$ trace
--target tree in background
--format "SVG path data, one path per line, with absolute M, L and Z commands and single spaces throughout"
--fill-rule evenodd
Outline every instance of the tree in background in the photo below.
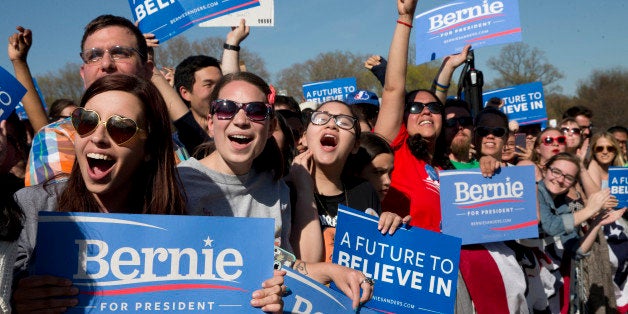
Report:
M 302 85 L 307 83 L 328 80 L 350 77 L 355 77 L 358 89 L 370 90 L 381 96 L 382 86 L 371 72 L 364 67 L 364 63 L 370 55 L 360 54 L 354 54 L 350 52 L 340 51 L 334 51 L 320 54 L 314 58 L 306 61 L 302 63 L 294 64 L 278 73 L 277 84 L 278 89 L 286 90 L 288 95 L 292 96 L 299 101 L 303 101 L 302 89 Z M 440 66 L 433 63 L 420 65 L 409 65 L 408 72 L 407 89 L 410 90 L 420 88 L 430 88 L 433 80 Z
M 175 67 L 183 60 L 189 56 L 196 55 L 206 55 L 214 57 L 220 60 L 222 56 L 223 48 L 224 38 L 214 37 L 207 38 L 190 42 L 185 36 L 178 36 L 171 39 L 160 47 L 156 49 L 156 57 L 157 65 L 160 69 L 162 66 Z M 259 55 L 246 49 L 245 41 L 240 51 L 240 60 L 244 62 L 248 71 L 256 74 L 268 81 L 270 77 L 263 60 Z
M 180 62 L 188 56 L 202 54 L 212 56 L 218 59 L 222 57 L 224 39 L 216 37 L 207 38 L 190 42 L 185 36 L 178 36 L 169 40 L 168 42 L 156 49 L 156 64 L 160 69 L 162 66 L 175 67 Z M 47 104 L 49 104 L 55 100 L 61 98 L 67 98 L 79 101 L 84 90 L 82 79 L 79 72 L 80 64 L 73 63 L 69 63 L 56 72 L 51 72 L 35 77 Z M 247 71 L 253 72 L 268 81 L 270 75 L 266 69 L 263 59 L 257 54 L 246 49 L 246 47 L 242 47 L 240 54 L 240 60 L 246 64 Z
M 576 104 L 588 107 L 594 112 L 593 123 L 596 131 L 606 130 L 609 126 L 619 125 L 628 126 L 628 116 L 626 113 L 626 95 L 628 95 L 628 70 L 624 68 L 620 69 L 597 70 L 592 72 L 587 82 L 580 82 L 576 92 Z
M 68 98 L 79 102 L 84 90 L 83 81 L 79 72 L 80 64 L 74 63 L 68 63 L 56 72 L 48 72 L 35 78 L 43 96 L 46 104 L 52 104 L 53 101 L 60 98 Z
M 499 73 L 499 76 L 491 82 L 491 85 L 500 88 L 540 81 L 543 83 L 545 94 L 558 93 L 563 89 L 555 83 L 559 80 L 563 78 L 563 74 L 554 66 L 547 61 L 544 52 L 536 48 L 532 48 L 526 44 L 520 42 L 506 45 L 502 48 L 498 57 L 491 57 L 487 62 L 488 66 Z

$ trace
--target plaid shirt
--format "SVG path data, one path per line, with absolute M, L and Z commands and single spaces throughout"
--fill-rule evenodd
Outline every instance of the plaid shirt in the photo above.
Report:
M 54 181 L 65 179 L 69 176 L 75 160 L 74 141 L 76 132 L 72 125 L 70 117 L 50 124 L 39 130 L 33 139 L 28 161 L 25 179 L 25 185 L 28 186 L 40 184 L 54 178 Z M 174 141 L 176 164 L 190 157 L 187 152 L 180 143 Z

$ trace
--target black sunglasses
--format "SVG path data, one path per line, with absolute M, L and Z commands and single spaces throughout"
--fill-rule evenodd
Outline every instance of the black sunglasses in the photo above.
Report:
M 454 118 L 446 119 L 445 123 L 446 127 L 455 127 L 459 125 L 463 127 L 468 127 L 473 125 L 473 118 L 471 117 L 457 117 L 459 118 Z
M 580 128 L 571 128 L 563 127 L 565 128 L 561 128 L 560 131 L 565 134 L 569 133 L 577 135 L 580 135 L 582 131 Z
M 137 123 L 132 119 L 117 115 L 113 115 L 105 121 L 101 121 L 99 114 L 96 111 L 90 110 L 80 107 L 73 111 L 71 117 L 72 124 L 79 136 L 83 137 L 95 131 L 99 124 L 104 124 L 108 134 L 115 143 L 119 145 L 122 145 L 130 140 L 138 133 L 145 131 L 138 127 Z
M 496 137 L 502 137 L 506 134 L 507 130 L 505 128 L 499 127 L 494 128 L 490 127 L 486 127 L 480 126 L 475 129 L 476 134 L 482 137 L 488 136 L 490 134 L 494 135 Z
M 211 114 L 216 116 L 220 120 L 230 120 L 235 116 L 240 109 L 244 110 L 248 119 L 252 121 L 261 121 L 265 120 L 272 115 L 273 111 L 272 106 L 264 102 L 259 102 L 239 103 L 231 100 L 221 99 L 217 99 L 212 102 L 211 109 Z
M 442 106 L 437 102 L 421 103 L 423 102 L 411 102 L 407 104 L 406 105 L 407 111 L 412 114 L 418 114 L 422 112 L 423 108 L 427 107 L 431 114 L 441 114 L 442 112 Z

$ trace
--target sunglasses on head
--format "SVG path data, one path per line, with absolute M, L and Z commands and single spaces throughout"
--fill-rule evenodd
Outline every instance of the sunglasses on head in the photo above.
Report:
M 435 114 L 441 114 L 442 112 L 442 106 L 437 102 L 421 103 L 423 102 L 411 102 L 406 105 L 407 111 L 412 114 L 418 114 L 422 112 L 425 107 L 427 107 L 430 113 Z
M 582 131 L 580 128 L 571 128 L 563 127 L 565 128 L 561 128 L 560 131 L 565 134 L 569 134 L 568 133 L 575 135 L 580 135 Z
M 617 150 L 616 149 L 614 146 L 596 146 L 594 150 L 595 150 L 596 153 L 601 153 L 605 151 L 605 150 L 609 152 L 610 153 L 616 153 Z
M 493 127 L 484 127 L 480 126 L 482 127 L 477 127 L 475 130 L 476 134 L 482 137 L 488 136 L 490 134 L 494 135 L 496 137 L 502 137 L 506 134 L 507 130 L 505 128 L 499 127 L 491 128 Z
M 113 115 L 104 121 L 101 121 L 99 114 L 95 111 L 80 107 L 74 110 L 71 115 L 72 124 L 79 136 L 83 137 L 95 131 L 100 124 L 104 125 L 110 137 L 116 144 L 121 145 L 129 141 L 138 133 L 144 131 L 138 127 L 137 123 L 132 119 L 117 115 Z
M 556 141 L 557 144 L 561 145 L 565 145 L 566 141 L 566 137 L 564 136 L 560 136 L 554 137 L 548 136 L 544 138 L 543 139 L 543 144 L 547 146 L 551 145 Z
M 250 121 L 261 121 L 265 120 L 271 116 L 273 111 L 272 106 L 264 102 L 259 102 L 239 103 L 231 100 L 221 99 L 217 99 L 212 102 L 211 107 L 211 114 L 216 116 L 220 120 L 230 120 L 237 114 L 240 109 L 244 110 L 247 117 Z
M 463 127 L 468 127 L 473 125 L 473 118 L 471 117 L 460 117 L 456 118 L 452 118 L 446 119 L 445 123 L 446 127 L 455 127 L 459 125 Z

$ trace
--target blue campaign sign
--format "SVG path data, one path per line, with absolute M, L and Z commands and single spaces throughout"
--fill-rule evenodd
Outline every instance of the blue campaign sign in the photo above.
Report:
M 318 313 L 355 313 L 352 307 L 352 302 L 350 298 L 340 292 L 336 291 L 325 286 L 308 277 L 301 274 L 290 268 L 284 267 L 287 273 L 284 279 L 284 284 L 290 288 L 291 292 L 283 297 L 284 305 L 284 313 L 297 313 L 301 314 Z M 362 308 L 359 313 L 363 314 L 376 312 L 367 308 Z
M 535 82 L 531 83 L 518 85 L 496 90 L 483 92 L 484 107 L 489 99 L 495 97 L 502 99 L 505 103 L 501 109 L 508 117 L 510 121 L 515 120 L 521 125 L 544 123 L 547 121 L 547 114 L 544 99 L 543 87 L 541 82 Z
M 162 43 L 199 23 L 228 14 L 259 6 L 259 0 L 223 0 L 219 1 L 203 0 L 128 0 L 135 21 L 139 21 L 139 28 L 144 33 L 152 33 Z
M 304 98 L 308 101 L 312 101 L 319 104 L 331 100 L 345 100 L 349 93 L 356 91 L 357 87 L 356 79 L 353 77 L 345 78 L 309 83 L 305 84 L 302 86 Z
M 7 71 L 4 68 L 0 67 L 0 121 L 8 119 L 7 118 L 14 110 L 19 103 L 22 98 L 26 93 L 25 87 L 12 75 Z
M 394 235 L 383 235 L 377 230 L 378 218 L 339 204 L 334 250 L 332 258 L 334 263 L 361 271 L 367 276 L 375 279 L 374 296 L 365 306 L 376 311 L 398 313 L 453 313 L 456 296 L 456 289 L 461 242 L 458 238 L 414 227 L 404 227 L 397 230 Z
M 609 167 L 609 171 L 608 186 L 611 190 L 611 194 L 616 197 L 619 202 L 617 208 L 622 208 L 628 206 L 628 168 L 624 167 Z
M 82 213 L 40 212 L 35 257 L 34 274 L 48 274 L 70 279 L 79 290 L 79 304 L 69 309 L 68 313 L 169 311 L 184 312 L 212 311 L 223 313 L 262 312 L 250 306 L 251 293 L 260 288 L 262 282 L 273 276 L 274 219 L 250 218 Z
M 419 14 L 415 17 L 414 28 L 417 34 L 416 43 L 423 43 L 416 46 L 416 63 L 420 64 L 461 51 L 466 44 L 471 44 L 475 48 L 521 41 L 521 30 L 519 14 L 518 0 L 499 0 L 495 1 L 479 0 L 468 0 L 448 3 Z
M 440 183 L 442 222 L 442 233 L 462 238 L 462 244 L 484 243 L 527 238 L 537 238 L 538 234 L 536 185 L 535 181 L 534 166 L 519 166 L 515 167 L 503 167 L 490 178 L 483 177 L 479 169 L 439 171 Z

